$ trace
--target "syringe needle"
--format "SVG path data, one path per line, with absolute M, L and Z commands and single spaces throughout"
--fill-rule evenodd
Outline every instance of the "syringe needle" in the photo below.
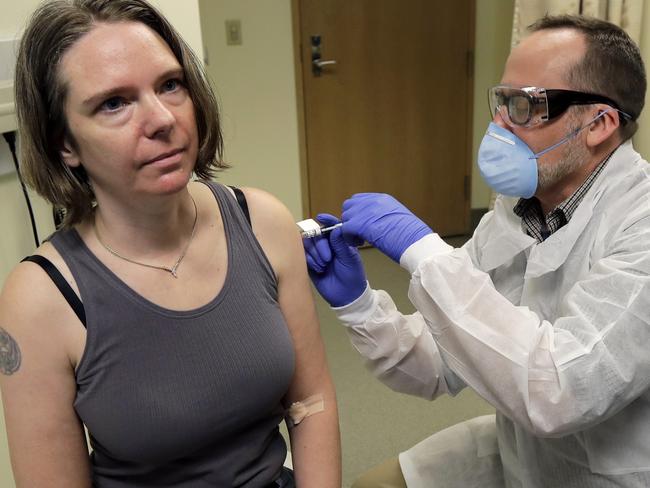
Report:
M 328 227 L 321 228 L 320 231 L 321 234 L 327 232 L 331 231 L 337 228 L 342 226 L 343 224 L 344 223 L 340 222 L 336 224 Z

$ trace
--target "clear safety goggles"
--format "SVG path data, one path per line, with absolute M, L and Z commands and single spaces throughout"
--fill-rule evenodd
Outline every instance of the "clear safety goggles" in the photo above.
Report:
M 505 85 L 499 85 L 488 89 L 488 99 L 491 117 L 499 113 L 504 122 L 511 126 L 517 126 L 530 127 L 550 120 L 561 115 L 572 105 L 586 105 L 600 103 L 611 106 L 621 114 L 620 123 L 624 125 L 631 116 L 620 110 L 617 103 L 611 99 L 601 95 L 562 89 L 548 89 L 536 87 L 525 87 L 517 88 Z

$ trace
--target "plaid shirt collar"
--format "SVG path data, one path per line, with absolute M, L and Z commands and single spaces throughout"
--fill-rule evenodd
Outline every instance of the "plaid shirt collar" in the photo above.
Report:
M 604 168 L 611 156 L 611 154 L 606 157 L 575 192 L 546 216 L 544 216 L 539 200 L 535 197 L 527 199 L 521 198 L 513 208 L 513 212 L 522 219 L 523 230 L 530 236 L 535 238 L 538 243 L 542 242 L 555 232 L 568 223 L 580 203 L 597 178 Z

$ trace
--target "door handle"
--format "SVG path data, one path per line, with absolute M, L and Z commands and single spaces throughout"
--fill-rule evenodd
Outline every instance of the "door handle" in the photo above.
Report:
M 313 69 L 316 70 L 322 71 L 322 67 L 324 66 L 337 64 L 337 60 L 313 60 L 312 63 L 313 65 Z
M 312 66 L 312 73 L 316 76 L 321 76 L 322 72 L 324 66 L 329 66 L 338 64 L 336 60 L 321 60 L 321 35 L 311 36 Z

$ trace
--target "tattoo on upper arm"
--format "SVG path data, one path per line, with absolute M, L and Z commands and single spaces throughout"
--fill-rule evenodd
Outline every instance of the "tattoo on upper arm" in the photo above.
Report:
M 0 328 L 0 373 L 6 375 L 10 375 L 18 371 L 21 363 L 21 355 L 19 347 L 17 343 L 12 336 L 1 327 Z

